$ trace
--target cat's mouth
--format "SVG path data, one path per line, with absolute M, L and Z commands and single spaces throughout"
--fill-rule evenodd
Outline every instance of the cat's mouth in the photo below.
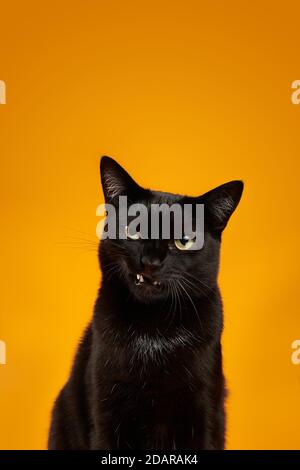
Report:
M 136 276 L 135 280 L 135 284 L 138 286 L 150 285 L 156 287 L 156 288 L 160 288 L 161 284 L 161 282 L 157 280 L 154 280 L 146 275 L 141 273 L 137 273 Z

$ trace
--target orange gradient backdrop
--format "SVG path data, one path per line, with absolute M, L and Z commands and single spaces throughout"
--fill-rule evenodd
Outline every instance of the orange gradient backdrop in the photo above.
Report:
M 299 203 L 300 107 L 291 103 L 291 82 L 300 78 L 299 42 L 300 2 L 246 2 L 155 1 L 30 1 L 1 3 L 0 54 L 0 77 L 7 85 L 7 105 L 0 105 L 0 177 L 1 227 L 0 238 L 1 280 L 0 339 L 7 343 L 7 365 L 0 365 L 0 449 L 45 449 L 50 412 L 54 398 L 67 377 L 78 340 L 91 315 L 100 279 L 95 248 L 96 206 L 103 201 L 98 172 L 99 155 L 106 154 L 115 157 L 142 184 L 153 188 L 196 195 L 231 179 L 242 178 L 245 182 L 244 196 L 224 235 L 220 279 L 225 311 L 224 360 L 229 391 L 227 449 L 300 448 L 300 367 L 291 363 L 291 342 L 300 337 L 299 285 Z

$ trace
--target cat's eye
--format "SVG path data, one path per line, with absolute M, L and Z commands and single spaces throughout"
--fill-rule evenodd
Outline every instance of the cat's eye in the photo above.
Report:
M 192 239 L 187 236 L 185 236 L 181 239 L 174 240 L 174 243 L 177 249 L 178 248 L 180 250 L 188 250 L 192 247 L 195 242 L 195 238 Z
M 126 237 L 131 239 L 133 240 L 137 240 L 141 238 L 141 236 L 140 232 L 137 231 L 133 232 L 132 230 L 130 231 L 128 226 L 125 226 L 125 229 L 124 229 Z

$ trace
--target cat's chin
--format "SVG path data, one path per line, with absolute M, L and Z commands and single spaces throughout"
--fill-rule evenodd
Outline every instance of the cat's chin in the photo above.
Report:
M 141 274 L 130 274 L 128 281 L 130 290 L 134 297 L 138 300 L 147 303 L 155 302 L 164 297 L 164 288 L 163 283 L 157 280 L 151 280 L 147 278 Z

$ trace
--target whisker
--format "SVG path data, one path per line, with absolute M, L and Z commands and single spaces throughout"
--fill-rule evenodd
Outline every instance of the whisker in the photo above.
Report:
M 199 324 L 203 332 L 203 325 L 200 318 L 199 313 L 191 297 L 184 286 L 183 286 L 182 282 L 184 282 L 184 280 L 182 278 L 181 280 L 177 279 L 177 281 L 187 296 L 191 303 L 195 312 L 197 319 L 198 317 Z

